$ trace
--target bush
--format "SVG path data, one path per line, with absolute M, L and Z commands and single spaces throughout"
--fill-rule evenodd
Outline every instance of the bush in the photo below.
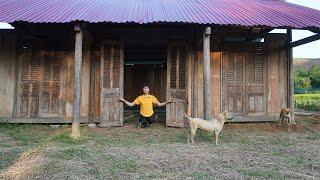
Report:
M 320 94 L 296 94 L 295 97 L 295 104 L 296 108 L 305 110 L 310 111 L 320 111 Z

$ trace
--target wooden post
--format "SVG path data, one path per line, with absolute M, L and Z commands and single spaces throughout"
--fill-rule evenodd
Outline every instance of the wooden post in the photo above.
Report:
M 211 90 L 210 87 L 210 39 L 211 29 L 210 27 L 206 27 L 203 36 L 203 62 L 204 60 L 203 67 L 203 91 L 204 115 L 204 119 L 209 120 L 210 116 L 210 101 L 211 97 L 210 94 Z
M 288 105 L 292 110 L 292 122 L 295 122 L 294 113 L 294 89 L 293 72 L 293 53 L 291 45 L 292 39 L 292 31 L 291 29 L 287 29 L 287 40 L 288 62 Z
M 80 137 L 80 110 L 82 91 L 82 84 L 81 80 L 82 72 L 82 52 L 83 34 L 82 27 L 79 25 L 75 25 L 74 28 L 76 34 L 75 35 L 75 47 L 74 68 L 74 77 L 73 98 L 73 110 L 72 131 L 72 137 L 76 138 Z

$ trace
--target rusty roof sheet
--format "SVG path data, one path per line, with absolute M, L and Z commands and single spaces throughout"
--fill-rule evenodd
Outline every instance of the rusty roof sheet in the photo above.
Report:
M 104 22 L 117 23 L 135 23 L 139 24 L 158 23 L 190 23 L 201 24 L 224 25 L 254 26 L 283 27 L 288 27 L 301 29 L 316 28 L 320 28 L 320 11 L 313 9 L 277 0 L 0 0 L 0 21 L 10 23 L 21 21 L 33 23 L 65 23 L 77 21 L 84 21 L 92 23 Z

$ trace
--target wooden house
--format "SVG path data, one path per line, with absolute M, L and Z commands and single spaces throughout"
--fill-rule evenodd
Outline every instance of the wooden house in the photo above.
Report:
M 292 48 L 316 40 L 320 38 L 320 11 L 276 0 L 250 0 L 246 3 L 240 0 L 155 0 L 151 1 L 141 0 L 79 0 L 75 1 L 14 0 L 0 3 L 0 21 L 9 23 L 14 26 L 15 30 L 0 30 L 0 123 L 66 123 L 72 121 L 97 123 L 101 126 L 122 126 L 125 107 L 117 99 L 122 96 L 131 101 L 140 93 L 142 84 L 148 82 L 152 93 L 158 97 L 161 102 L 173 96 L 174 102 L 165 107 L 166 126 L 181 127 L 185 126 L 184 112 L 195 117 L 211 118 L 225 110 L 234 114 L 234 121 L 239 122 L 271 121 L 277 119 L 280 109 L 286 107 L 293 107 Z M 313 31 L 315 35 L 292 43 L 292 29 L 303 29 Z M 273 34 L 269 32 L 277 28 L 287 29 L 287 34 Z

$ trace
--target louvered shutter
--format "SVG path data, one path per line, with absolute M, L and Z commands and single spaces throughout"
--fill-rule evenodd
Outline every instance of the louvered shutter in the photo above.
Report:
M 239 115 L 243 114 L 244 110 L 243 106 L 244 96 L 244 57 L 245 59 L 244 54 L 243 48 L 239 47 L 228 47 L 225 52 L 223 61 L 225 62 L 226 72 L 225 79 L 225 88 L 227 91 L 225 95 L 224 101 L 225 105 L 225 109 L 231 112 Z
M 101 84 L 101 100 L 100 105 L 101 107 L 100 126 L 104 127 L 117 126 L 123 126 L 123 104 L 118 101 L 118 97 L 123 95 L 123 65 L 124 67 L 123 58 L 123 48 L 119 42 L 115 41 L 105 41 L 102 45 L 102 50 L 103 48 L 102 54 L 103 58 L 101 60 L 101 71 L 102 75 Z
M 38 115 L 39 99 L 40 73 L 41 65 L 40 67 L 41 62 L 40 43 L 35 41 L 26 41 L 21 43 L 19 50 L 21 61 L 21 67 L 19 87 L 19 91 L 18 110 L 18 115 L 25 117 L 34 117 Z
M 184 116 L 186 100 L 186 74 L 187 52 L 186 45 L 181 43 L 171 43 L 168 47 L 167 72 L 167 84 L 168 82 L 167 91 L 167 98 L 169 99 L 170 97 L 174 98 L 174 101 L 166 106 L 166 122 L 167 126 L 178 127 L 184 127 L 185 125 Z
M 246 85 L 247 99 L 247 103 L 246 101 L 247 107 L 247 115 L 252 116 L 264 115 L 265 113 L 265 102 L 264 95 L 265 97 L 264 88 L 264 82 L 265 76 L 264 78 L 265 73 L 264 72 L 265 70 L 263 58 L 263 53 L 264 53 L 262 44 L 253 44 L 247 46 L 247 54 L 246 69 L 247 69 L 246 73 L 247 81 Z
M 43 116 L 57 116 L 59 113 L 60 106 L 60 102 L 61 74 L 63 65 L 63 61 L 65 58 L 65 52 L 61 51 L 53 50 L 46 50 L 45 52 L 44 50 L 43 63 L 42 62 L 43 66 L 42 81 L 41 85 L 42 84 L 41 100 L 40 102 L 41 108 L 40 108 L 42 117 Z

